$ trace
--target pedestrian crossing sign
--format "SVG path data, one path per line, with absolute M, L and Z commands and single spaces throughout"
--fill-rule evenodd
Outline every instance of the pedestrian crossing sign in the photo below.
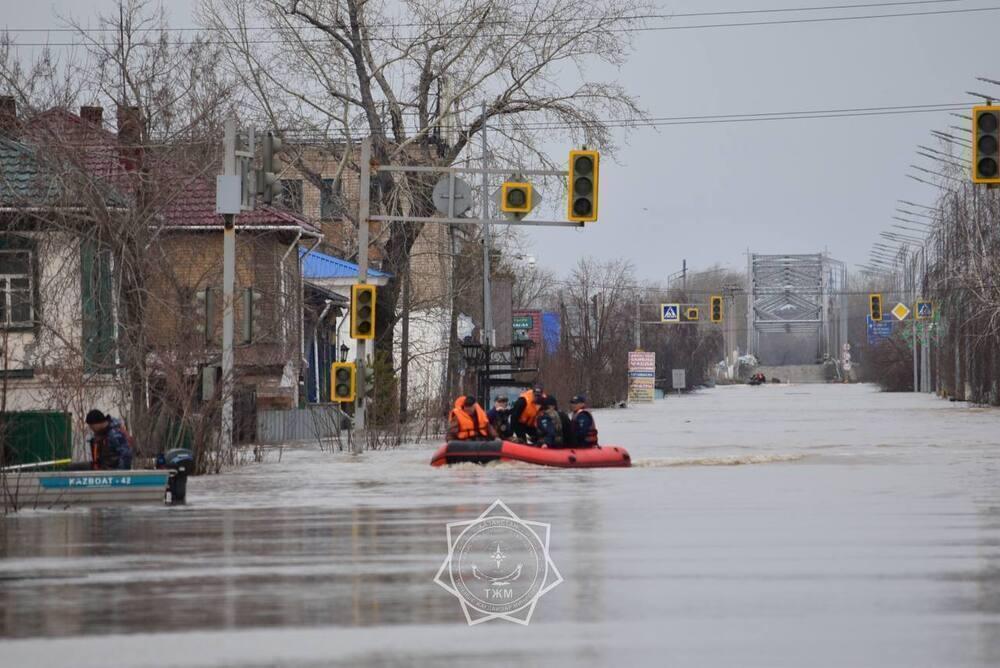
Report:
M 680 305 L 675 303 L 676 304 L 661 304 L 661 322 L 673 322 L 675 323 L 680 321 Z
M 933 302 L 924 300 L 916 301 L 915 310 L 917 320 L 932 320 L 934 316 L 934 311 Z

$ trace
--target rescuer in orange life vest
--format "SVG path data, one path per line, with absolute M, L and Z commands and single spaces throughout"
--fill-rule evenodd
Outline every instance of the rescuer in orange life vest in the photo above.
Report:
M 523 392 L 514 403 L 511 412 L 511 424 L 515 437 L 520 441 L 524 443 L 537 440 L 536 420 L 544 399 L 546 396 L 541 385 L 536 385 L 533 389 Z
M 449 418 L 448 440 L 490 440 L 498 438 L 497 432 L 490 423 L 485 412 L 472 396 L 461 396 L 455 400 L 454 407 L 450 413 Z

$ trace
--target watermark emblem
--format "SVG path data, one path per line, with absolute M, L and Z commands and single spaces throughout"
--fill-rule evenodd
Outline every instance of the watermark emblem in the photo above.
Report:
M 494 619 L 503 619 L 524 625 L 528 624 L 537 602 L 542 596 L 564 580 L 549 555 L 550 524 L 522 520 L 498 498 L 477 519 L 447 523 L 448 554 L 433 580 L 458 598 L 470 626 Z

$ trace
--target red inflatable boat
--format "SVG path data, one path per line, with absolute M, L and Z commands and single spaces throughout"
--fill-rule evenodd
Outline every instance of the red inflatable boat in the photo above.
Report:
M 617 446 L 604 446 L 589 448 L 568 448 L 560 449 L 544 448 L 504 441 L 453 441 L 444 445 L 436 451 L 431 461 L 431 466 L 440 466 L 461 463 L 476 463 L 483 464 L 495 461 L 519 461 L 539 465 L 572 468 L 626 467 L 631 465 L 630 455 L 625 449 Z

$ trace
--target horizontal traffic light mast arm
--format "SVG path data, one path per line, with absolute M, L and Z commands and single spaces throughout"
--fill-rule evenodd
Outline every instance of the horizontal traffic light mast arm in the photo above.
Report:
M 715 325 L 720 323 L 713 323 L 707 320 L 692 320 L 666 321 L 655 320 L 651 321 L 640 321 L 640 325 L 667 325 L 671 326 L 684 325 L 705 325 L 703 324 Z M 817 321 L 808 321 L 815 324 Z
M 480 225 L 484 223 L 494 225 L 523 226 L 549 226 L 583 228 L 587 223 L 567 221 L 527 220 L 492 219 L 468 218 L 425 217 L 413 216 L 397 216 L 375 215 L 369 217 L 369 221 L 380 222 L 401 222 L 424 223 L 453 224 L 471 224 Z
M 503 168 L 489 168 L 485 169 L 468 167 L 425 166 L 389 165 L 378 165 L 375 170 L 381 172 L 423 172 L 465 174 L 481 175 L 485 172 L 487 174 L 509 176 L 511 171 L 511 167 Z M 568 170 L 531 170 L 517 169 L 517 174 L 525 176 L 546 176 L 565 177 L 569 175 Z

